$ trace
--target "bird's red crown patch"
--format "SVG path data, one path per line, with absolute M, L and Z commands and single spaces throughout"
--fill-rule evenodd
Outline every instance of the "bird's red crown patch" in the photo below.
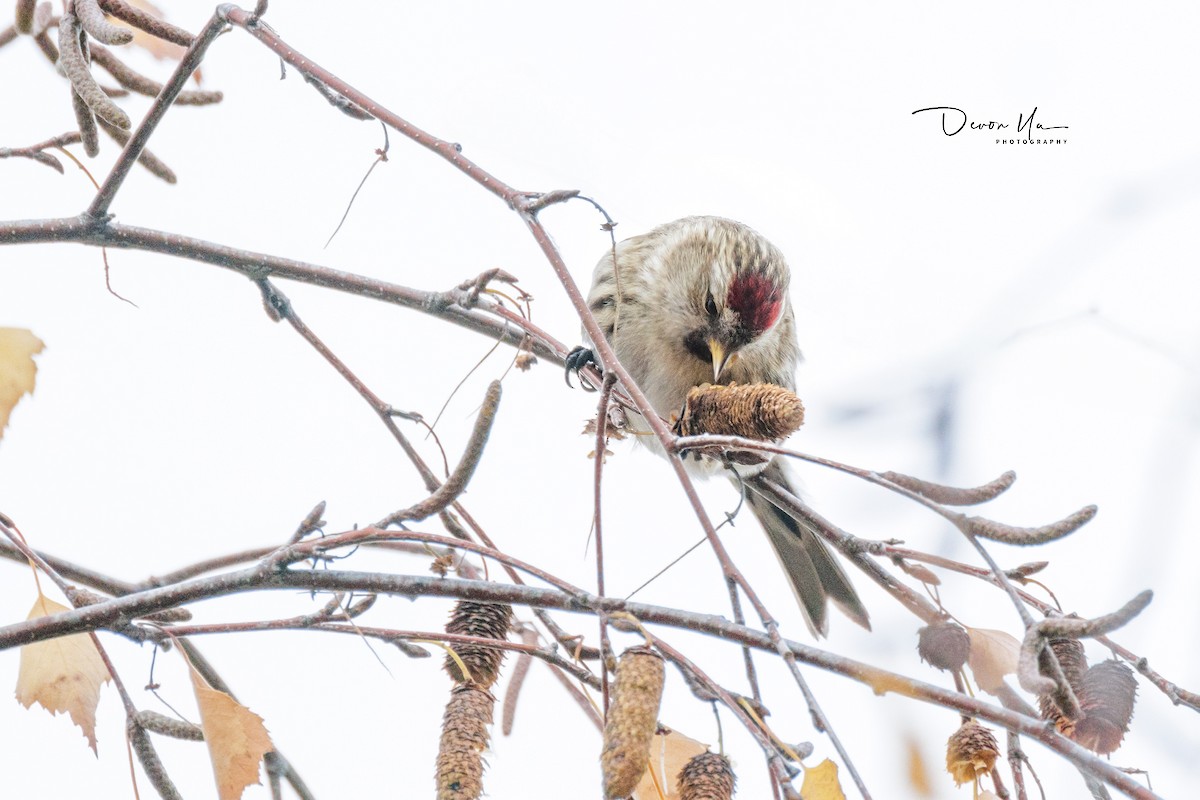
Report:
M 757 335 L 766 331 L 777 321 L 782 310 L 782 294 L 777 284 L 758 272 L 745 272 L 738 275 L 730 287 L 726 299 L 727 305 L 739 314 L 742 326 Z

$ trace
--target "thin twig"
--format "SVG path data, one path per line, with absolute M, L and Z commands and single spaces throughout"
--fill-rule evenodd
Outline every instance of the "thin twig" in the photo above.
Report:
M 798 668 L 794 654 L 784 648 L 782 654 L 792 676 L 804 697 L 813 719 L 814 727 L 826 735 L 834 747 L 864 800 L 870 800 L 871 795 L 849 752 L 844 746 L 807 682 Z
M 23 148 L 12 148 L 0 147 L 0 159 L 12 157 L 22 157 L 29 158 L 49 166 L 62 174 L 64 170 L 61 163 L 51 155 L 43 151 L 52 148 L 60 148 L 70 144 L 78 144 L 81 140 L 81 133 L 77 131 L 72 131 Z
M 355 591 L 416 597 L 431 596 L 525 605 L 587 613 L 627 613 L 646 624 L 660 624 L 717 636 L 727 641 L 776 653 L 776 644 L 769 635 L 714 616 L 609 598 L 567 594 L 555 589 L 437 577 L 333 570 L 279 570 L 254 567 L 153 589 L 63 613 L 0 627 L 0 650 L 38 640 L 110 626 L 125 619 L 203 599 L 256 590 Z M 1041 742 L 1068 760 L 1137 800 L 1153 800 L 1159 797 L 1111 764 L 1048 728 L 1043 720 L 1013 712 L 949 690 L 785 638 L 782 643 L 799 660 L 869 685 L 877 692 L 888 691 L 977 717 Z
M 484 637 L 447 633 L 443 631 L 421 631 L 335 623 L 333 617 L 316 614 L 280 620 L 174 625 L 164 628 L 168 632 L 160 635 L 165 639 L 168 635 L 192 637 L 206 635 L 274 631 L 311 630 L 356 636 L 365 636 L 391 643 L 399 640 L 444 642 L 450 644 L 484 645 L 490 648 L 528 655 L 555 666 L 575 679 L 594 688 L 599 688 L 599 679 L 589 671 L 567 659 L 539 646 Z
M 254 15 L 230 5 L 223 5 L 217 10 L 229 23 L 242 27 L 286 62 L 306 75 L 311 75 L 323 84 L 416 143 L 432 151 L 476 181 L 479 185 L 503 200 L 520 215 L 534 237 L 575 309 L 606 368 L 614 372 L 624 389 L 669 453 L 674 437 L 624 367 L 620 364 L 601 331 L 579 288 L 575 283 L 559 251 L 537 218 L 537 212 L 546 206 L 548 196 L 554 202 L 566 201 L 576 195 L 571 190 L 544 195 L 520 191 L 503 182 L 463 155 L 461 146 L 428 133 L 388 109 L 318 65 L 265 26 L 252 25 Z M 678 458 L 670 458 L 670 463 L 726 575 L 734 577 L 768 629 L 773 629 L 775 622 L 749 583 L 733 563 L 716 534 L 689 476 Z
M 715 697 L 736 717 L 753 737 L 762 750 L 767 761 L 769 771 L 785 790 L 785 796 L 799 796 L 791 786 L 791 778 L 779 746 L 778 739 L 760 718 L 750 715 L 745 706 L 727 690 L 711 678 L 693 662 L 676 649 L 670 646 L 657 635 L 654 639 L 654 647 L 671 661 L 675 663 L 695 680 L 699 681 L 710 694 Z
M 85 213 L 91 219 L 102 219 L 107 218 L 110 206 L 136 160 L 168 110 L 202 60 L 206 51 L 224 27 L 225 23 L 219 14 L 215 14 L 193 40 L 163 89 L 156 98 L 136 129 Z M 104 4 L 105 10 L 115 13 L 112 6 Z M 114 122 L 120 127 L 128 127 L 128 120 L 124 126 Z
M 594 462 L 593 491 L 593 517 L 592 526 L 595 542 L 596 582 L 598 596 L 606 596 L 602 518 L 602 481 L 603 469 L 607 454 L 607 430 L 609 405 L 616 379 L 610 375 L 606 375 L 601 388 L 597 408 L 595 442 L 593 454 Z M 607 660 L 611 651 L 608 633 L 607 615 L 598 614 L 600 648 L 603 655 L 601 672 L 602 706 L 604 718 L 608 719 L 610 696 Z
M 488 388 L 462 458 L 450 475 L 433 494 L 415 505 L 388 515 L 377 523 L 378 527 L 384 527 L 408 520 L 419 521 L 438 513 L 450 506 L 465 489 L 479 463 L 498 409 L 501 393 L 500 381 L 492 381 Z

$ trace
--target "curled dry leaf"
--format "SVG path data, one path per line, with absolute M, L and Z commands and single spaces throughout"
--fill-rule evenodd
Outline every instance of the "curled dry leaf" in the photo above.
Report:
M 805 769 L 803 782 L 801 788 L 801 795 L 804 800 L 845 800 L 845 795 L 839 782 L 837 764 L 826 759 L 814 767 Z
M 0 438 L 2 438 L 12 410 L 23 395 L 33 393 L 37 367 L 32 357 L 44 350 L 44 343 L 28 330 L 21 328 L 0 328 Z
M 274 749 L 262 718 L 232 698 L 229 694 L 211 688 L 200 674 L 191 669 L 193 687 L 200 713 L 201 725 L 212 763 L 220 800 L 239 800 L 247 786 L 260 783 L 259 770 L 264 755 Z
M 529 371 L 538 361 L 537 356 L 527 350 L 523 350 L 518 352 L 515 357 L 514 364 L 517 369 L 523 372 Z
M 66 712 L 81 729 L 91 748 L 96 752 L 95 720 L 101 685 L 112 679 L 90 634 L 79 633 L 24 645 L 20 650 L 20 661 L 16 693 L 17 700 L 28 709 L 35 701 L 52 714 Z M 31 620 L 72 610 L 39 594 L 27 618 Z
M 1016 673 L 1021 645 L 1020 641 L 1004 631 L 985 629 L 967 628 L 970 639 L 970 652 L 967 662 L 973 673 L 980 689 L 990 694 L 995 694 L 1002 685 L 1005 675 Z
M 707 752 L 708 746 L 668 728 L 660 727 L 652 738 L 648 747 L 649 758 L 648 767 L 632 793 L 634 800 L 680 800 L 681 796 L 676 778 L 693 757 Z
M 1129 726 L 1133 714 L 1136 698 L 1137 682 L 1130 667 L 1123 662 L 1113 659 L 1095 664 L 1086 671 L 1081 679 L 1079 697 L 1084 716 L 1078 723 L 1072 737 L 1082 745 L 1102 755 L 1107 755 L 1118 749 Z

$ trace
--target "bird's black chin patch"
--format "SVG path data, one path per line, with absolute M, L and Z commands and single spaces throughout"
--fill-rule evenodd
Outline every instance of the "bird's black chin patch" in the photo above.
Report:
M 684 339 L 684 345 L 688 352 L 704 363 L 711 364 L 712 360 L 712 355 L 708 344 L 708 340 L 712 335 L 708 329 L 698 329 L 689 333 Z

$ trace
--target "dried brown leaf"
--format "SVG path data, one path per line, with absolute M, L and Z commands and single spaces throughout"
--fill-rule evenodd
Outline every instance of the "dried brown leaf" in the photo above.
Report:
M 921 748 L 921 742 L 911 733 L 907 733 L 904 738 L 908 756 L 909 783 L 915 796 L 921 798 L 928 798 L 934 794 L 928 766 Z
M 707 746 L 678 732 L 665 728 L 659 728 L 651 740 L 648 748 L 649 758 L 647 769 L 631 795 L 636 800 L 680 800 L 676 777 L 692 758 L 708 751 Z
M 34 392 L 37 367 L 32 357 L 44 350 L 44 343 L 28 330 L 21 328 L 0 328 L 0 438 L 2 438 L 12 410 L 23 395 Z
M 1123 662 L 1113 659 L 1101 662 L 1088 669 L 1082 678 L 1079 697 L 1084 716 L 1078 723 L 1073 733 L 1073 738 L 1082 745 L 1102 755 L 1107 755 L 1119 748 L 1132 718 L 1136 700 L 1137 682 L 1130 667 Z
M 112 678 L 91 636 L 85 632 L 27 644 L 21 647 L 20 661 L 16 693 L 17 700 L 28 709 L 35 701 L 52 714 L 66 712 L 81 729 L 91 748 L 96 752 L 95 716 L 102 684 Z M 27 618 L 31 620 L 72 610 L 39 594 Z
M 839 782 L 837 764 L 826 758 L 814 767 L 805 769 L 804 778 L 801 788 L 801 797 L 805 800 L 845 800 L 845 795 Z
M 985 629 L 967 628 L 970 639 L 970 652 L 968 663 L 980 689 L 994 695 L 1002 685 L 1005 675 L 1016 673 L 1021 645 L 1019 640 L 1004 631 Z
M 220 800 L 239 800 L 247 786 L 260 783 L 259 770 L 264 755 L 274 749 L 268 732 L 261 717 L 236 701 L 227 693 L 211 688 L 199 673 L 191 669 L 193 687 L 200 713 L 201 725 L 212 763 Z

